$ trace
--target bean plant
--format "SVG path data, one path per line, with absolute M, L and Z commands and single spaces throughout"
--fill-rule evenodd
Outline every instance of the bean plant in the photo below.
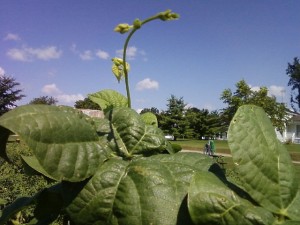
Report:
M 0 117 L 0 156 L 9 161 L 9 156 L 6 152 L 6 143 L 10 132 L 16 133 L 31 148 L 32 156 L 21 156 L 25 163 L 40 174 L 56 181 L 55 185 L 40 191 L 33 196 L 25 196 L 18 199 L 2 211 L 0 224 L 4 224 L 15 214 L 27 207 L 34 206 L 34 217 L 30 224 L 49 224 L 61 214 L 67 214 L 71 220 L 71 224 L 84 225 L 191 225 L 195 224 L 226 225 L 234 224 L 247 225 L 267 225 L 276 224 L 293 225 L 300 224 L 300 200 L 299 181 L 290 157 L 284 146 L 277 140 L 274 129 L 268 117 L 261 108 L 251 105 L 246 105 L 239 108 L 230 125 L 228 133 L 228 142 L 240 181 L 234 184 L 234 179 L 225 176 L 222 169 L 208 156 L 197 153 L 183 152 L 174 153 L 171 144 L 165 140 L 163 132 L 157 127 L 157 119 L 152 115 L 142 116 L 132 109 L 129 84 L 128 80 L 130 67 L 126 60 L 126 52 L 128 44 L 133 34 L 147 23 L 156 19 L 165 21 L 177 19 L 179 15 L 167 10 L 145 20 L 135 19 L 132 25 L 120 23 L 114 31 L 128 34 L 124 45 L 123 58 L 114 58 L 112 69 L 119 82 L 124 77 L 127 97 L 113 90 L 103 90 L 89 95 L 90 99 L 99 105 L 105 114 L 105 118 L 90 118 L 77 110 L 66 106 L 27 105 L 18 107 Z

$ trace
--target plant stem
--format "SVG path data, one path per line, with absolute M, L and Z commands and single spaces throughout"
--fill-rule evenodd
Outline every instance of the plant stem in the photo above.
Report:
M 125 79 L 126 90 L 127 94 L 128 103 L 128 107 L 131 108 L 131 100 L 129 84 L 128 73 L 126 66 L 126 53 L 129 41 L 132 35 L 135 33 L 136 29 L 133 29 L 128 36 L 125 42 L 123 50 L 123 67 Z
M 127 94 L 128 103 L 128 107 L 131 108 L 131 100 L 129 84 L 128 73 L 126 66 L 126 54 L 128 45 L 130 40 L 132 36 L 139 28 L 133 28 L 133 29 L 129 34 L 125 42 L 123 50 L 123 67 L 125 79 L 126 90 Z M 155 15 L 141 22 L 142 25 L 146 23 L 159 18 L 159 15 Z

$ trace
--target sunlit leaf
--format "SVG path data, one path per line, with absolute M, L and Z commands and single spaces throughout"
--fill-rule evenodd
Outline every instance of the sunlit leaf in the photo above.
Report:
M 191 178 L 196 171 L 207 171 L 212 163 L 211 159 L 200 154 L 196 153 L 178 153 L 171 155 L 157 155 L 145 158 L 138 158 L 131 161 L 125 161 L 119 158 L 111 159 L 107 161 L 99 168 L 97 173 L 90 179 L 86 185 L 67 208 L 68 213 L 77 224 L 144 224 L 167 225 L 175 224 L 182 225 L 190 225 L 188 212 L 184 208 L 187 191 Z
M 190 186 L 188 194 L 188 208 L 194 224 L 227 225 L 237 224 L 250 225 L 269 225 L 273 224 L 274 218 L 271 213 L 263 208 L 252 205 L 251 203 L 241 198 L 224 184 L 220 179 L 211 173 L 203 172 L 199 172 L 195 174 Z
M 152 125 L 158 127 L 158 123 L 156 115 L 151 112 L 148 112 L 141 114 L 141 117 L 144 122 L 149 125 Z
M 42 105 L 28 105 L 18 107 L 12 110 L 0 117 L 0 126 L 10 130 L 17 134 L 28 144 L 29 148 L 33 150 L 33 154 L 45 171 L 52 177 L 58 180 L 81 181 L 93 175 L 98 165 L 106 159 L 106 155 L 103 146 L 100 142 L 96 129 L 87 116 L 76 110 L 70 107 L 61 107 Z
M 298 187 L 298 179 L 296 176 L 295 169 L 289 154 L 283 145 L 277 139 L 274 128 L 265 112 L 259 107 L 251 105 L 246 105 L 239 108 L 230 125 L 228 136 L 228 141 L 232 154 L 234 162 L 237 166 L 243 188 L 250 194 L 252 198 L 265 208 L 276 214 L 288 217 L 299 218 L 300 215 L 299 210 L 292 211 L 290 207 L 299 207 L 299 197 L 296 198 Z
M 107 111 L 113 108 L 118 107 L 128 107 L 128 102 L 126 97 L 116 91 L 112 90 L 105 90 L 91 94 L 88 95 L 89 99 L 96 103 L 100 106 L 102 110 Z

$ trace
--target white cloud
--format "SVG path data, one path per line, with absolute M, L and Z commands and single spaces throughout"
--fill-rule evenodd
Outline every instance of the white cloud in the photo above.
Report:
M 56 85 L 57 84 L 52 83 L 54 84 L 50 84 L 46 85 L 42 88 L 42 92 L 49 95 L 55 95 L 60 94 L 62 93 Z
M 14 60 L 26 62 L 27 61 L 33 61 L 34 59 L 38 59 L 46 61 L 52 59 L 58 59 L 62 55 L 62 51 L 57 49 L 57 47 L 53 46 L 48 46 L 50 47 L 40 48 L 27 48 L 29 47 L 16 48 L 10 49 L 7 53 L 7 54 L 10 58 Z
M 101 59 L 105 59 L 105 60 L 109 58 L 110 57 L 108 53 L 104 51 L 100 50 L 99 49 L 96 53 L 96 57 L 97 56 Z
M 147 89 L 158 89 L 159 87 L 159 83 L 157 81 L 153 80 L 149 79 L 151 78 L 147 78 L 137 83 L 136 88 L 136 90 L 140 90 L 139 91 Z
M 5 75 L 5 71 L 1 66 L 0 69 L 0 77 Z
M 128 47 L 126 52 L 127 54 L 127 56 L 130 60 L 131 58 L 134 59 L 137 53 L 137 48 L 133 46 L 129 46 L 131 47 Z
M 215 107 L 211 104 L 209 103 L 205 103 L 207 104 L 204 104 L 203 108 L 208 110 L 211 111 L 215 109 Z
M 284 97 L 286 92 L 285 88 L 281 86 L 272 85 L 267 89 L 269 90 L 268 94 L 271 95 L 278 97 Z
M 70 103 L 74 103 L 79 100 L 83 100 L 84 98 L 85 97 L 81 94 L 69 94 L 71 95 L 65 94 L 60 94 L 62 95 L 57 95 L 56 97 L 59 101 L 60 102 L 70 104 Z
M 32 60 L 30 56 L 25 50 L 21 49 L 14 48 L 9 50 L 8 49 L 7 55 L 12 59 L 17 61 L 21 61 L 25 62 L 30 61 Z
M 186 104 L 187 105 L 183 108 L 187 109 L 195 107 L 194 104 L 190 103 Z
M 57 49 L 57 47 L 53 46 L 48 46 L 50 47 L 43 48 L 39 48 L 33 49 L 35 48 L 29 48 L 25 50 L 27 51 L 34 56 L 39 59 L 43 60 L 56 59 L 61 57 L 62 51 Z
M 258 86 L 253 86 L 253 87 L 250 85 L 249 85 L 251 89 L 251 90 L 256 92 L 260 90 L 260 87 Z
M 83 60 L 93 60 L 95 56 L 101 59 L 107 60 L 110 56 L 107 52 L 104 51 L 99 49 L 99 50 L 94 51 L 88 50 L 84 50 L 86 51 L 81 52 L 77 49 L 77 45 L 74 43 L 73 43 L 70 48 L 71 52 L 75 54 L 75 55 L 79 55 L 79 57 Z
M 78 53 L 77 46 L 75 43 L 73 43 L 70 48 L 71 52 L 72 52 L 76 54 Z
M 79 100 L 83 100 L 84 98 L 84 96 L 83 95 L 79 93 L 80 94 L 66 94 L 61 91 L 56 85 L 56 84 L 52 83 L 54 84 L 48 84 L 43 87 L 42 90 L 43 93 L 54 97 L 58 100 L 60 104 L 74 105 L 75 102 Z
M 127 49 L 126 53 L 127 57 L 128 60 L 132 60 L 135 59 L 136 56 L 138 52 L 138 49 L 134 46 L 129 46 Z M 123 54 L 123 49 L 119 49 L 121 50 L 117 50 L 116 53 L 118 57 L 122 58 Z M 145 54 L 144 50 L 143 53 L 144 54 Z
M 283 97 L 285 97 L 286 93 L 286 92 L 285 88 L 281 86 L 272 85 L 268 87 L 267 86 L 268 92 L 268 96 Z M 250 84 L 251 90 L 255 91 L 259 91 L 261 87 L 257 86 L 253 86 L 253 88 Z
M 93 58 L 93 53 L 89 50 L 87 50 L 85 51 L 79 55 L 81 59 L 86 61 L 87 60 L 92 60 Z
M 20 38 L 17 34 L 9 33 L 8 33 L 4 39 L 5 40 L 12 41 L 16 41 L 20 40 Z

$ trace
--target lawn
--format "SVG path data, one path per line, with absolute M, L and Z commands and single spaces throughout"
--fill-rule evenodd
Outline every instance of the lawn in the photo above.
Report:
M 199 151 L 203 151 L 204 145 L 209 141 L 207 140 L 187 140 L 189 139 L 182 140 L 178 139 L 180 140 L 170 142 L 172 143 L 181 145 L 182 149 Z M 291 156 L 292 160 L 300 162 L 300 145 L 298 144 L 285 144 L 286 149 L 287 149 Z M 215 140 L 216 152 L 217 154 L 224 153 L 230 154 L 229 146 L 228 145 L 227 141 L 223 140 Z M 234 169 L 234 165 L 231 157 L 226 157 L 225 160 L 226 164 L 225 168 L 229 170 L 230 171 Z M 300 164 L 294 164 L 298 175 L 300 178 Z
M 183 139 L 178 139 L 177 141 L 173 141 L 170 143 L 179 144 L 183 149 L 194 150 L 199 150 L 203 151 L 203 149 L 206 143 L 208 143 L 208 140 L 201 140 Z M 214 140 L 217 152 L 221 153 L 226 153 L 230 154 L 230 152 L 227 141 L 219 140 Z

